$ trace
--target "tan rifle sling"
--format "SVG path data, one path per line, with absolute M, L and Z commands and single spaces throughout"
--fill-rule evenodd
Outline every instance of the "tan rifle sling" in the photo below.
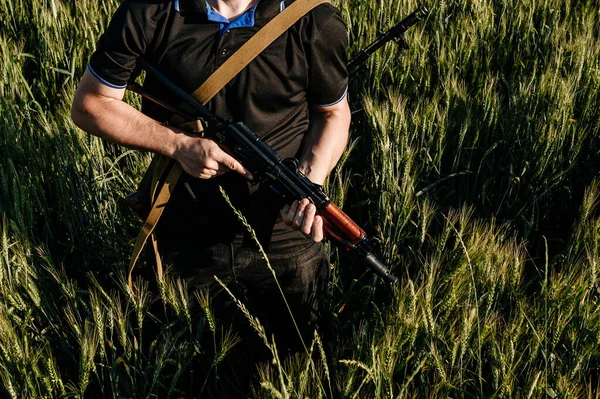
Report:
M 287 7 L 254 35 L 237 51 L 227 60 L 196 90 L 190 95 L 204 105 L 268 46 L 303 16 L 319 4 L 328 3 L 328 0 L 295 0 L 291 5 Z M 156 259 L 157 271 L 157 278 L 162 282 L 163 269 L 155 236 L 153 232 L 183 171 L 181 165 L 164 156 L 156 155 L 151 163 L 153 172 L 147 171 L 153 175 L 150 188 L 151 197 L 153 201 L 151 209 L 136 240 L 130 260 L 128 276 L 129 287 L 133 289 L 132 271 L 149 237 L 152 243 Z M 160 185 L 160 179 L 171 164 L 172 166 L 164 182 Z M 202 130 L 197 125 L 196 130 Z

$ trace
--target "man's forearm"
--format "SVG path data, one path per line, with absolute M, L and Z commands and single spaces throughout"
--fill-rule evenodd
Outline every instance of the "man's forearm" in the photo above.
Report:
M 72 116 L 76 125 L 87 132 L 112 142 L 131 148 L 146 150 L 173 157 L 176 147 L 175 132 L 144 115 L 123 101 L 113 99 L 106 101 L 104 99 L 87 97 L 83 104 L 73 107 Z
M 98 92 L 97 87 L 93 77 L 86 74 L 82 80 L 81 85 L 76 94 L 72 109 L 72 118 L 77 126 L 92 134 L 112 142 L 131 148 L 146 150 L 158 153 L 172 157 L 177 148 L 177 132 L 156 122 L 121 100 L 122 94 L 117 91 L 107 89 L 107 93 Z M 86 90 L 86 85 L 95 85 L 96 91 Z
M 299 158 L 299 166 L 301 171 L 313 182 L 319 184 L 323 184 L 339 160 L 347 144 L 350 121 L 350 112 L 347 101 L 344 99 L 341 103 L 330 109 L 323 108 L 311 111 L 311 124 L 308 132 L 303 141 L 303 149 Z

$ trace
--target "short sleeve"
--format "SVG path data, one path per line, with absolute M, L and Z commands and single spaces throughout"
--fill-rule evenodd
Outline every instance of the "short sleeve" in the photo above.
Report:
M 308 59 L 309 78 L 308 100 L 312 105 L 323 106 L 332 105 L 342 100 L 346 93 L 348 82 L 346 47 L 347 47 L 347 36 L 346 27 L 339 12 L 335 10 L 327 20 L 322 23 L 316 36 L 310 43 L 310 55 Z
M 104 84 L 116 88 L 124 88 L 136 67 L 137 58 L 146 52 L 148 32 L 152 27 L 147 25 L 152 24 L 152 19 L 143 17 L 148 5 L 125 0 L 116 11 L 106 30 L 100 37 L 96 50 L 92 56 L 88 67 L 91 73 Z M 141 20 L 148 21 L 140 23 Z

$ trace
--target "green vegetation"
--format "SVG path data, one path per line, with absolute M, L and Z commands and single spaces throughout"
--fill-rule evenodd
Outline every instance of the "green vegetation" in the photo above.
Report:
M 374 57 L 352 87 L 355 144 L 329 186 L 331 194 L 380 242 L 379 253 L 402 280 L 393 293 L 372 275 L 335 256 L 330 308 L 334 335 L 306 343 L 311 355 L 281 360 L 258 320 L 251 319 L 252 332 L 274 361 L 263 363 L 255 374 L 255 398 L 331 398 L 330 387 L 337 387 L 344 398 L 462 397 L 600 397 L 600 180 L 600 8 L 595 1 L 437 0 L 427 4 L 432 14 L 406 35 L 411 48 L 404 52 L 392 43 Z M 204 294 L 188 292 L 185 285 L 168 276 L 156 283 L 150 265 L 140 268 L 135 292 L 128 289 L 123 275 L 139 223 L 118 200 L 133 189 L 150 157 L 108 144 L 77 130 L 69 118 L 74 89 L 99 36 L 119 1 L 0 0 L 0 386 L 0 396 L 15 398 L 62 397 L 196 397 L 200 388 L 227 398 L 227 389 L 235 385 L 222 368 L 243 337 L 219 323 L 219 310 Z M 415 1 L 337 0 L 349 28 L 352 54 L 417 6 Z

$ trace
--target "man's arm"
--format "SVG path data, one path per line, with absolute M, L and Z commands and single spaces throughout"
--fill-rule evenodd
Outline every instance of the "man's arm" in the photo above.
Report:
M 314 183 L 322 185 L 325 181 L 339 160 L 346 146 L 348 139 L 351 114 L 346 95 L 338 104 L 325 107 L 316 106 L 312 107 L 310 114 L 310 128 L 303 140 L 303 145 L 299 161 L 299 169 Z
M 251 178 L 251 174 L 236 160 L 222 150 L 211 140 L 196 137 L 178 128 L 163 126 L 122 101 L 125 89 L 112 88 L 103 84 L 87 70 L 78 86 L 72 108 L 72 117 L 75 124 L 84 130 L 92 134 L 115 143 L 131 148 L 146 150 L 162 154 L 177 160 L 188 174 L 195 177 L 207 179 L 232 170 Z
M 312 107 L 310 115 L 310 127 L 303 141 L 303 149 L 299 158 L 299 169 L 314 183 L 322 185 L 339 160 L 346 146 L 348 139 L 351 114 L 346 97 L 335 105 L 324 107 Z M 312 237 L 314 241 L 319 242 L 324 238 L 322 218 L 316 214 L 316 206 L 305 199 L 283 207 L 281 214 L 284 223 L 295 228 Z

